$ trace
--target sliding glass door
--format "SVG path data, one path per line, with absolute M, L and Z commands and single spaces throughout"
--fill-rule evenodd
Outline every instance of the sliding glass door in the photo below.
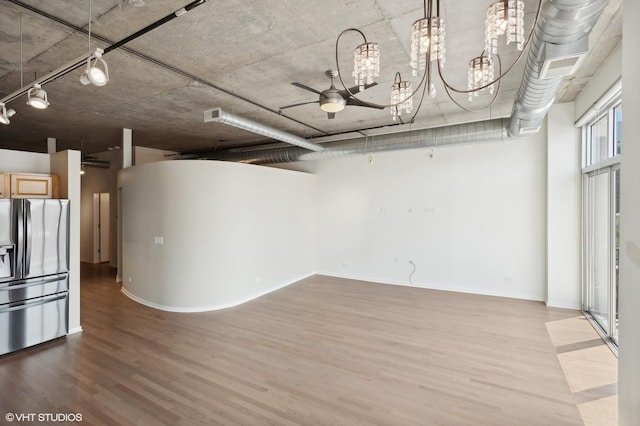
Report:
M 619 168 L 615 166 L 591 172 L 585 176 L 586 224 L 585 237 L 585 293 L 584 308 L 596 321 L 607 335 L 617 336 L 617 292 L 618 270 L 618 243 L 619 195 Z
M 621 108 L 619 103 L 610 108 L 585 128 L 584 137 L 583 203 L 583 309 L 595 322 L 607 339 L 617 345 L 618 337 L 618 301 L 619 225 L 620 201 Z

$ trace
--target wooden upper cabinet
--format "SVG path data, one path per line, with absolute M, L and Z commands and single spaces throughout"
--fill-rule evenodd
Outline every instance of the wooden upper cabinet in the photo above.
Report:
M 58 177 L 55 175 L 33 174 L 10 174 L 10 198 L 58 198 Z M 5 180 L 7 175 L 5 173 Z
M 11 184 L 10 174 L 6 173 L 0 173 L 0 198 L 10 198 L 10 182 Z

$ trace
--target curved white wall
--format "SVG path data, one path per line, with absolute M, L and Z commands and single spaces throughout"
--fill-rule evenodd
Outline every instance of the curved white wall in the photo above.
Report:
M 119 180 L 122 191 L 122 246 L 123 256 L 122 265 L 123 291 L 135 300 L 160 309 L 186 312 L 218 309 L 242 303 L 313 274 L 315 270 L 316 225 L 315 176 L 305 173 L 234 163 L 189 160 L 150 163 L 125 169 L 120 172 Z M 163 238 L 163 244 L 156 244 L 156 237 Z

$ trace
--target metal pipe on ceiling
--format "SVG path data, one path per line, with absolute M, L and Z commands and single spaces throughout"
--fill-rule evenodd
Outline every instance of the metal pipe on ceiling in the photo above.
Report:
M 267 137 L 301 147 L 307 150 L 316 151 L 321 151 L 325 148 L 317 144 L 300 137 L 270 127 L 262 124 L 224 111 L 220 108 L 204 111 L 204 122 L 217 122 L 228 125 Z
M 523 78 L 515 100 L 509 124 L 509 135 L 518 136 L 536 132 L 540 128 L 549 109 L 554 102 L 557 91 L 564 77 L 541 78 L 540 73 L 542 57 L 548 44 L 553 47 L 573 44 L 589 36 L 590 32 L 605 8 L 608 0 L 548 0 L 543 5 L 540 16 L 531 41 Z
M 564 77 L 540 78 L 541 59 L 546 45 L 570 45 L 587 37 L 606 6 L 608 0 L 547 0 L 543 7 L 534 32 L 521 85 L 515 100 L 511 118 L 456 125 L 419 131 L 414 131 L 371 137 L 376 142 L 367 147 L 362 138 L 331 143 L 322 144 L 326 149 L 320 152 L 310 153 L 294 147 L 256 150 L 244 152 L 214 152 L 202 155 L 198 158 L 246 162 L 256 164 L 264 164 L 330 158 L 361 153 L 466 143 L 496 141 L 537 132 L 554 100 L 558 88 Z
M 323 151 L 310 151 L 297 147 L 289 147 L 242 152 L 214 152 L 198 157 L 203 159 L 232 161 L 256 164 L 266 164 L 337 158 L 349 155 L 364 154 L 395 150 L 443 146 L 469 143 L 490 142 L 508 139 L 506 119 L 496 119 L 484 121 L 456 125 L 380 135 L 363 138 L 323 143 Z

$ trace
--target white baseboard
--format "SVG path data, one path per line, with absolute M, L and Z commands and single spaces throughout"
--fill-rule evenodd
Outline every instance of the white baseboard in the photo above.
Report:
M 416 283 L 410 284 L 407 282 L 394 282 L 378 279 L 374 277 L 370 277 L 355 275 L 328 273 L 326 272 L 318 272 L 317 275 L 324 275 L 332 277 L 355 280 L 363 281 L 381 284 L 394 285 L 434 290 L 455 292 L 460 293 L 484 295 L 488 296 L 509 298 L 523 300 L 527 300 L 539 302 L 543 302 L 543 300 L 527 294 L 507 294 L 489 291 L 482 291 L 477 289 L 457 286 L 452 286 L 442 285 L 435 283 L 431 283 L 427 284 L 423 283 Z
M 577 304 L 573 302 L 559 301 L 548 301 L 545 303 L 547 307 L 557 308 L 568 309 L 577 310 L 581 310 L 581 307 Z
M 70 335 L 82 332 L 83 331 L 81 326 L 80 326 L 70 329 L 67 335 Z
M 192 307 L 179 307 L 163 305 L 148 301 L 135 295 L 130 292 L 123 286 L 121 290 L 127 297 L 139 303 L 152 308 L 165 311 L 174 312 L 189 313 L 213 311 L 225 309 L 237 306 L 258 298 L 265 295 L 315 275 L 315 272 L 314 272 L 275 286 L 269 289 L 239 300 L 228 303 L 210 306 Z

